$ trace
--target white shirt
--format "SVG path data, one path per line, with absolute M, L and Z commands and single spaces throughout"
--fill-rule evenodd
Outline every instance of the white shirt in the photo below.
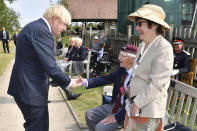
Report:
M 3 39 L 6 39 L 6 31 L 4 29 L 3 34 Z
M 51 28 L 47 20 L 43 17 L 41 18 L 44 20 L 48 27 L 50 32 L 51 32 Z
M 128 74 L 126 78 L 123 86 L 125 91 L 128 92 L 128 83 L 132 75 L 132 70 L 134 69 L 130 68 L 131 69 L 127 70 Z M 121 103 L 123 106 L 124 102 L 124 96 L 122 96 L 121 99 Z

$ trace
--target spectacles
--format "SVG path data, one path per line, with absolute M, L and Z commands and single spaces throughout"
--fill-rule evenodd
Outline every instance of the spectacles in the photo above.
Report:
M 138 21 L 140 22 L 136 22 L 136 28 L 137 26 L 141 27 L 143 25 L 141 24 L 148 21 Z

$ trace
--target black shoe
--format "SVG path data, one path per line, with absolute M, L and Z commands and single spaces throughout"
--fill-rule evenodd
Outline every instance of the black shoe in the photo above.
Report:
M 67 100 L 74 100 L 78 98 L 81 94 L 76 94 L 71 91 L 67 89 L 63 89 L 67 97 Z
M 79 94 L 74 94 L 71 96 L 67 97 L 67 100 L 76 100 L 80 95 L 81 97 L 81 93 Z

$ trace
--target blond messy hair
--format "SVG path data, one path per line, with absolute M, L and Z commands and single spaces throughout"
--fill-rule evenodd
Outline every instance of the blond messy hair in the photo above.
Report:
M 75 41 L 75 38 L 77 37 L 70 37 L 69 40 L 69 41 L 73 40 L 71 41 Z
M 55 18 L 56 17 L 62 20 L 62 22 L 69 24 L 71 23 L 71 16 L 69 12 L 64 6 L 60 5 L 52 5 L 46 9 L 43 15 L 44 18 L 47 19 Z
M 77 37 L 75 39 L 76 44 L 77 43 L 78 43 L 82 44 L 83 40 L 81 38 Z

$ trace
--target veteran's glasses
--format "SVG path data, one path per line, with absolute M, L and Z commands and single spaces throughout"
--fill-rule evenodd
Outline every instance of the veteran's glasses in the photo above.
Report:
M 136 28 L 137 26 L 141 27 L 143 25 L 141 24 L 148 21 L 138 21 L 140 22 L 136 22 Z

